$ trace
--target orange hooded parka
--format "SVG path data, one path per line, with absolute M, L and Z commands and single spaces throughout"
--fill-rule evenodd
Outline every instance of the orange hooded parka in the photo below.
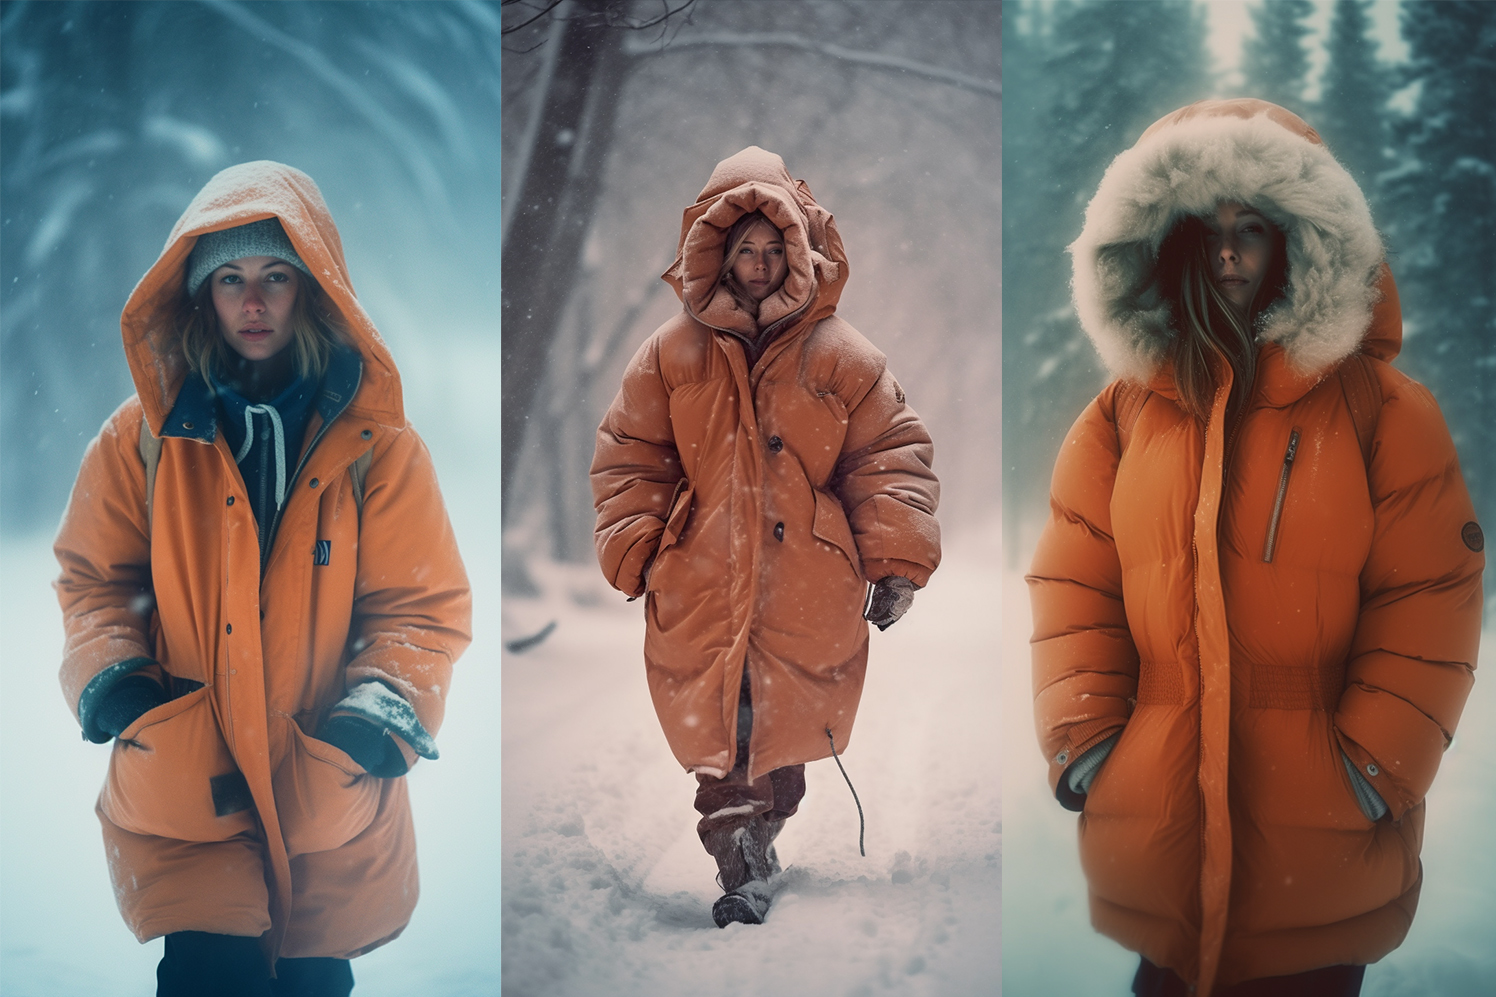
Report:
M 596 546 L 604 575 L 627 596 L 646 596 L 646 670 L 654 704 L 675 757 L 691 771 L 722 778 L 736 763 L 737 698 L 746 666 L 754 710 L 747 778 L 830 755 L 829 729 L 839 752 L 848 742 L 864 678 L 869 632 L 862 615 L 866 583 L 897 573 L 922 586 L 939 563 L 938 495 L 929 436 L 875 347 L 834 313 L 849 270 L 835 222 L 774 154 L 751 146 L 722 162 L 683 219 L 677 261 L 663 277 L 678 291 L 684 310 L 648 338 L 629 364 L 619 393 L 600 425 L 591 478 L 597 510 Z M 788 273 L 781 289 L 762 302 L 755 321 L 717 281 L 727 232 L 741 216 L 759 210 L 783 233 Z
M 1204 997 L 1217 985 L 1377 960 L 1402 942 L 1420 893 L 1424 799 L 1473 681 L 1481 613 L 1482 538 L 1448 431 L 1429 392 L 1390 366 L 1402 339 L 1396 292 L 1362 193 L 1303 120 L 1262 100 L 1197 102 L 1158 121 L 1108 169 L 1072 249 L 1076 313 L 1117 380 L 1083 412 L 1062 445 L 1052 483 L 1052 511 L 1031 567 L 1035 711 L 1052 787 L 1064 798 L 1067 765 L 1120 733 L 1084 798 L 1079 841 L 1096 929 L 1185 978 Z M 1285 233 L 1289 267 L 1288 293 L 1260 317 L 1257 379 L 1228 439 L 1223 384 L 1204 424 L 1178 405 L 1167 355 L 1173 335 L 1167 306 L 1147 290 L 1160 243 L 1182 216 L 1213 214 L 1219 201 L 1245 202 Z M 1368 368 L 1380 401 L 1364 451 L 1342 367 Z M 1353 778 L 1368 782 L 1389 810 L 1375 822 L 1359 806 Z
M 254 161 L 217 174 L 187 207 L 156 262 L 131 294 L 121 320 L 124 348 L 137 389 L 90 442 L 55 543 L 66 638 L 61 677 L 64 695 L 90 740 L 107 740 L 90 715 L 114 681 L 139 670 L 156 675 L 176 697 L 140 717 L 117 738 L 97 808 L 119 909 L 140 941 L 185 929 L 264 938 L 267 957 L 353 957 L 399 935 L 417 902 L 416 854 L 405 779 L 371 777 L 340 749 L 312 737 L 333 706 L 355 689 L 375 682 L 413 710 L 413 741 L 398 741 L 406 757 L 433 756 L 453 664 L 470 639 L 470 592 L 428 452 L 404 416 L 398 372 L 387 349 L 353 293 L 336 228 L 312 179 L 282 164 Z M 191 249 L 201 234 L 276 217 L 340 319 L 344 338 L 328 367 L 276 527 L 262 559 L 255 516 L 202 377 L 189 371 L 173 324 Z M 141 433 L 160 439 L 151 480 Z M 351 465 L 366 464 L 359 500 Z

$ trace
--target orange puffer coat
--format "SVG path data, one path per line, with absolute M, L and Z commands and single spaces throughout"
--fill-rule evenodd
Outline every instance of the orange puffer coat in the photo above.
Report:
M 684 212 L 678 261 L 664 277 L 677 289 L 685 309 L 648 339 L 630 363 L 619 394 L 601 424 L 592 471 L 599 561 L 611 584 L 631 596 L 646 594 L 646 667 L 653 700 L 673 752 L 685 768 L 721 778 L 735 764 L 737 708 L 742 669 L 748 667 L 754 715 L 748 765 L 750 779 L 776 768 L 828 756 L 828 727 L 839 750 L 847 744 L 863 681 L 869 634 L 861 615 L 867 581 L 898 573 L 923 586 L 940 560 L 931 439 L 875 348 L 833 312 L 849 273 L 842 243 L 830 214 L 816 204 L 804 183 L 791 179 L 779 157 L 752 146 L 719 164 L 695 204 Z M 783 232 L 789 273 L 782 288 L 759 306 L 770 340 L 750 368 L 744 342 L 757 336 L 757 325 L 716 281 L 727 231 L 738 218 L 757 209 Z
M 1479 632 L 1483 541 L 1447 429 L 1429 392 L 1389 366 L 1402 338 L 1396 295 L 1361 193 L 1305 123 L 1277 106 L 1244 100 L 1194 104 L 1159 121 L 1108 169 L 1074 246 L 1076 306 L 1083 323 L 1114 373 L 1152 390 L 1118 432 L 1119 380 L 1084 411 L 1063 444 L 1053 479 L 1052 510 L 1029 575 L 1034 612 L 1033 659 L 1037 727 L 1057 793 L 1069 762 L 1121 732 L 1090 787 L 1080 820 L 1081 853 L 1096 928 L 1209 993 L 1214 985 L 1378 960 L 1404 939 L 1419 896 L 1424 798 L 1472 683 Z M 1223 432 L 1226 386 L 1203 424 L 1181 411 L 1165 356 L 1171 336 L 1166 308 L 1140 294 L 1163 236 L 1183 214 L 1212 215 L 1219 200 L 1244 201 L 1286 232 L 1289 294 L 1262 317 L 1258 376 L 1230 441 Z M 1366 463 L 1339 366 L 1368 364 L 1382 399 Z M 1380 821 L 1364 817 L 1342 756 L 1356 766 L 1390 809 Z
M 314 183 L 294 168 L 263 162 L 232 167 L 212 179 L 176 224 L 159 259 L 133 291 L 122 317 L 124 347 L 138 391 L 115 412 L 88 449 L 55 545 L 67 638 L 61 674 L 64 695 L 92 740 L 108 739 L 90 723 L 91 710 L 114 680 L 145 666 L 180 695 L 141 717 L 118 738 L 98 805 L 116 896 L 125 921 L 142 941 L 182 929 L 259 937 L 272 957 L 353 957 L 397 936 L 409 919 L 417 897 L 416 853 L 405 780 L 370 777 L 342 751 L 311 736 L 331 708 L 359 683 L 377 680 L 402 697 L 431 736 L 440 726 L 453 663 L 469 641 L 470 593 L 428 452 L 404 416 L 398 375 L 389 352 L 352 292 L 336 228 Z M 189 373 L 170 318 L 198 235 L 275 216 L 343 320 L 348 340 L 324 379 L 277 530 L 262 567 L 255 520 L 235 458 L 215 424 L 213 402 L 194 413 L 185 398 L 206 398 L 199 375 Z M 161 442 L 153 483 L 148 481 L 140 443 L 143 419 Z M 357 503 L 350 465 L 372 450 Z

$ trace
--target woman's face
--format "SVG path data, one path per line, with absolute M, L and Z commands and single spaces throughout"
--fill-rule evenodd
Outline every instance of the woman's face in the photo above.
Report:
M 767 222 L 758 222 L 749 229 L 732 265 L 732 272 L 741 287 L 757 302 L 761 302 L 780 288 L 788 274 L 783 240 L 779 231 Z
M 222 336 L 237 354 L 247 360 L 258 361 L 274 357 L 289 344 L 293 336 L 291 319 L 300 279 L 295 267 L 279 259 L 266 256 L 254 256 L 236 259 L 220 267 L 210 275 L 211 293 Z
M 1236 202 L 1223 202 L 1218 205 L 1216 218 L 1204 218 L 1207 229 L 1207 252 L 1211 260 L 1215 285 L 1240 314 L 1245 315 L 1273 261 L 1274 246 L 1272 226 L 1261 214 L 1247 206 Z

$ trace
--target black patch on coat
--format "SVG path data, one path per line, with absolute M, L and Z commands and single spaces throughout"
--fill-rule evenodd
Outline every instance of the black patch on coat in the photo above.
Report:
M 253 805 L 253 798 L 245 778 L 240 771 L 230 773 L 210 778 L 210 785 L 216 817 L 224 817 L 250 809 Z
M 314 551 L 314 565 L 321 566 L 326 566 L 330 564 L 331 540 L 317 540 Z
M 1463 527 L 1461 533 L 1462 540 L 1470 551 L 1478 553 L 1482 551 L 1484 546 L 1483 532 L 1477 522 L 1469 521 Z

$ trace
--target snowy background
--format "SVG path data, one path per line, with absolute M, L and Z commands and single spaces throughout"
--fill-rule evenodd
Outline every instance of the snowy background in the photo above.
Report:
M 1452 428 L 1476 507 L 1489 532 L 1496 515 L 1496 315 L 1487 260 L 1496 256 L 1496 218 L 1488 121 L 1496 87 L 1490 53 L 1496 41 L 1496 5 L 1482 3 L 1240 2 L 1033 3 L 1010 0 L 1004 6 L 1005 175 L 1004 518 L 1003 720 L 1006 849 L 1004 982 L 1008 997 L 1127 993 L 1138 958 L 1091 930 L 1076 843 L 1076 818 L 1052 800 L 1033 730 L 1028 635 L 1032 631 L 1023 572 L 1045 518 L 1050 472 L 1063 434 L 1106 378 L 1070 307 L 1067 245 L 1080 231 L 1083 211 L 1110 160 L 1159 116 L 1194 100 L 1217 95 L 1261 95 L 1303 115 L 1362 184 L 1386 240 L 1404 306 L 1405 344 L 1397 365 L 1432 388 Z M 1403 946 L 1367 971 L 1365 997 L 1472 997 L 1496 993 L 1496 854 L 1490 847 L 1496 819 L 1496 681 L 1489 672 L 1495 647 L 1488 627 L 1475 688 L 1428 799 L 1423 857 L 1425 880 L 1417 917 Z M 1496 559 L 1487 555 L 1487 619 L 1496 616 Z
M 5 205 L 0 248 L 0 631 L 0 702 L 9 721 L 0 730 L 0 994 L 10 997 L 153 994 L 161 942 L 139 945 L 120 920 L 111 894 L 94 806 L 109 748 L 82 742 L 56 683 L 62 636 L 50 539 L 86 443 L 109 412 L 133 390 L 120 346 L 118 312 L 192 196 L 219 168 L 265 157 L 304 169 L 318 182 L 340 231 L 356 289 L 401 367 L 407 414 L 430 446 L 474 591 L 475 641 L 456 669 L 437 762 L 422 762 L 409 777 L 418 841 L 423 897 L 403 937 L 354 963 L 358 994 L 488 997 L 499 990 L 499 535 L 496 525 L 497 445 L 500 13 L 499 3 L 5 3 L 0 9 L 0 178 Z
M 649 29 L 639 26 L 683 0 L 621 9 L 596 44 L 621 49 L 594 67 L 588 93 L 618 95 L 611 128 L 574 134 L 536 115 L 566 74 L 545 70 L 546 44 L 560 22 L 543 18 L 505 38 L 504 113 L 506 223 L 530 162 L 554 139 L 599 157 L 596 198 L 578 254 L 552 260 L 540 246 L 505 243 L 505 299 L 564 266 L 574 271 L 565 313 L 549 332 L 517 320 L 539 310 L 506 303 L 505 342 L 543 334 L 552 346 L 533 370 L 512 371 L 541 385 L 515 475 L 506 533 L 504 623 L 506 640 L 558 625 L 541 645 L 504 656 L 504 993 L 510 997 L 721 994 L 990 995 L 1001 990 L 1001 770 L 998 705 L 1000 369 L 1000 30 L 996 3 L 696 3 Z M 946 560 L 898 626 L 872 635 L 867 684 L 844 761 L 867 814 L 867 857 L 857 854 L 857 808 L 831 759 L 807 765 L 808 794 L 776 846 L 786 868 L 766 924 L 717 929 L 710 918 L 716 868 L 695 834 L 694 779 L 674 761 L 653 712 L 643 672 L 643 608 L 607 587 L 595 564 L 588 471 L 596 426 L 638 344 L 681 306 L 659 275 L 674 259 L 682 210 L 694 200 L 716 162 L 753 143 L 779 154 L 838 221 L 852 274 L 837 311 L 880 348 L 934 437 Z M 515 24 L 541 8 L 506 7 Z

